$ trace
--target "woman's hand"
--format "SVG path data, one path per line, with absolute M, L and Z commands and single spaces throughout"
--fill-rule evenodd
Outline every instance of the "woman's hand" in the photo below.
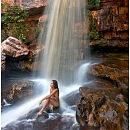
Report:
M 42 102 L 42 99 L 39 103 L 39 106 Z

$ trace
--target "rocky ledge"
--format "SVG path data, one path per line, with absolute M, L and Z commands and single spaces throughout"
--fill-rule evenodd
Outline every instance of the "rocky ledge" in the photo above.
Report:
M 114 129 L 123 130 L 127 130 L 128 128 L 128 104 L 129 103 L 125 102 L 125 97 L 120 93 L 119 89 L 114 87 L 114 84 L 108 81 L 102 80 L 96 80 L 91 83 L 87 84 L 84 86 L 80 88 L 80 94 L 81 96 L 80 101 L 77 106 L 77 110 L 76 115 L 77 121 L 80 123 L 84 130 L 90 127 L 91 126 L 94 130 L 94 128 L 97 130 L 105 130 L 103 129 L 112 130 L 116 130 Z

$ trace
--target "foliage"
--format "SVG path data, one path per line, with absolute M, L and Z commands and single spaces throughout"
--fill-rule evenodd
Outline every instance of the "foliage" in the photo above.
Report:
M 28 30 L 28 26 L 25 24 L 22 23 L 27 19 L 28 15 L 28 11 L 27 10 L 23 10 L 19 7 L 21 6 L 14 5 L 16 6 L 12 6 L 7 3 L 3 3 L 1 6 L 4 10 L 4 12 L 1 17 L 2 29 L 2 41 L 6 39 L 5 38 L 9 37 L 8 36 L 8 34 L 10 34 L 17 38 L 18 39 L 20 39 L 24 41 L 25 43 L 26 39 L 26 35 L 25 37 L 24 32 L 27 32 Z
M 91 22 L 90 25 L 90 29 L 88 35 L 91 40 L 100 39 L 100 41 L 103 37 L 101 32 L 97 31 L 95 23 L 90 11 L 87 11 L 88 16 Z
M 99 9 L 100 7 L 100 0 L 88 0 L 88 7 L 87 5 L 88 9 Z

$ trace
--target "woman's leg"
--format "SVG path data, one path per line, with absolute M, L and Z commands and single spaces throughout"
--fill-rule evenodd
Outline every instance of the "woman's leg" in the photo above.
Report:
M 51 104 L 51 110 L 55 109 L 54 108 L 54 107 L 58 107 L 60 105 L 59 102 L 58 102 L 54 99 L 50 98 L 49 104 Z
M 38 115 L 41 115 L 44 109 L 48 106 L 49 106 L 50 103 L 51 107 L 52 111 L 54 107 L 57 107 L 61 104 L 54 99 L 50 98 L 47 99 L 46 99 L 45 103 L 42 108 L 38 113 Z
M 50 98 L 46 99 L 45 103 L 41 109 L 38 113 L 38 115 L 41 115 L 44 109 L 49 105 L 50 99 L 48 99 Z

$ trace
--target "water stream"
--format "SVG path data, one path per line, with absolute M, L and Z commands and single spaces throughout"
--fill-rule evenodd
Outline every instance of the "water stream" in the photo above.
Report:
M 48 0 L 48 5 L 44 12 L 44 14 L 48 14 L 49 11 L 49 13 L 47 22 L 44 23 L 43 27 L 47 26 L 47 29 L 42 31 L 39 37 L 39 44 L 45 44 L 45 48 L 44 53 L 40 60 L 42 61 L 41 63 L 40 70 L 44 70 L 37 74 L 47 80 L 55 79 L 65 84 L 71 84 L 75 83 L 75 73 L 77 69 L 82 64 L 79 64 L 79 61 L 82 60 L 83 50 L 83 46 L 85 43 L 79 44 L 84 40 L 84 36 L 80 37 L 81 33 L 77 31 L 82 31 L 84 27 L 83 25 L 80 25 L 80 21 L 81 22 L 85 21 L 85 6 L 81 5 L 82 0 L 75 0 L 77 1 L 69 0 L 64 0 L 66 1 L 60 0 L 56 0 L 54 1 L 50 0 L 49 2 Z
M 75 111 L 71 109 L 70 108 L 62 99 L 65 95 L 73 91 L 78 90 L 81 85 L 86 81 L 85 76 L 88 66 L 89 68 L 90 63 L 84 62 L 84 64 L 82 60 L 83 50 L 83 44 L 85 44 L 86 43 L 80 44 L 82 39 L 83 40 L 84 40 L 84 36 L 80 37 L 78 33 L 77 32 L 82 30 L 83 26 L 80 27 L 75 24 L 79 25 L 79 23 L 85 20 L 85 8 L 85 2 L 84 4 L 82 0 L 48 0 L 48 3 L 43 15 L 48 13 L 48 20 L 42 26 L 47 28 L 46 29 L 44 28 L 41 32 L 39 38 L 39 44 L 44 44 L 45 46 L 44 55 L 39 58 L 42 64 L 41 63 L 40 70 L 41 70 L 38 74 L 39 79 L 29 79 L 37 82 L 36 89 L 42 94 L 36 95 L 38 96 L 33 97 L 27 101 L 16 106 L 10 108 L 5 111 L 2 112 L 1 121 L 2 121 L 1 125 L 3 127 L 11 122 L 16 120 L 20 117 L 26 114 L 32 109 L 37 107 L 40 100 L 43 96 L 48 94 L 49 92 L 49 86 L 50 82 L 53 78 L 57 80 L 59 84 L 60 94 L 61 106 L 64 110 L 63 114 L 68 114 L 75 116 Z M 80 5 L 83 4 L 83 6 Z

